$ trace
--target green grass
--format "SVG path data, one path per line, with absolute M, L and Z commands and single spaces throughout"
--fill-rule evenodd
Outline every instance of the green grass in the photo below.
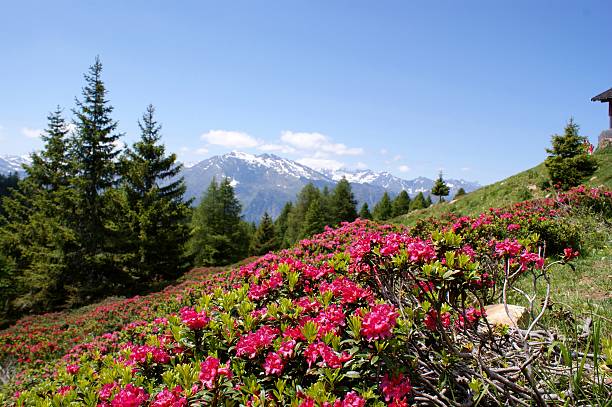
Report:
M 443 214 L 451 212 L 460 215 L 474 216 L 486 211 L 491 207 L 501 207 L 525 200 L 545 197 L 547 193 L 539 187 L 547 180 L 547 172 L 544 163 L 493 184 L 487 185 L 456 200 L 433 205 L 426 209 L 411 212 L 391 220 L 395 223 L 399 223 L 411 226 L 415 224 L 417 220 L 432 217 L 438 217 Z M 600 167 L 592 178 L 585 183 L 591 186 L 598 186 L 602 185 L 612 188 L 612 147 L 595 153 Z

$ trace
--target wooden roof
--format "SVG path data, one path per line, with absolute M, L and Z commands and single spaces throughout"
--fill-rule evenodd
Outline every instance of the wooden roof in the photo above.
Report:
M 592 98 L 591 101 L 595 101 L 608 102 L 612 101 L 612 88 L 611 88 L 606 91 Z

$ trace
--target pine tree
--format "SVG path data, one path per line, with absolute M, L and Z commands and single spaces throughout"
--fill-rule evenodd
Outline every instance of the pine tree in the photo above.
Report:
M 410 209 L 410 205 L 411 201 L 408 193 L 403 189 L 393 201 L 392 206 L 393 217 L 399 216 L 408 213 Z
M 279 243 L 279 247 L 284 248 L 290 246 L 286 240 L 286 233 L 288 226 L 288 222 L 290 214 L 293 209 L 293 202 L 287 202 L 284 206 L 280 214 L 274 222 L 277 236 Z
M 68 174 L 69 168 L 67 127 L 59 108 L 48 116 L 49 122 L 48 128 L 41 138 L 45 144 L 42 151 L 31 155 L 32 164 L 24 166 L 27 175 L 3 202 L 4 216 L 3 226 L 0 232 L 0 251 L 10 259 L 13 280 L 12 301 L 14 306 L 24 311 L 35 309 L 40 310 L 48 310 L 57 308 L 65 304 L 69 287 L 77 280 L 73 266 L 73 259 L 80 246 L 73 230 L 73 191 L 69 184 Z
M 364 219 L 370 220 L 372 219 L 372 215 L 369 209 L 367 202 L 364 202 L 358 214 L 359 218 Z
M 298 241 L 302 236 L 306 213 L 308 210 L 312 202 L 316 199 L 321 201 L 322 197 L 321 192 L 311 183 L 307 183 L 298 194 L 296 203 L 293 208 L 288 217 L 287 226 L 285 237 L 286 242 L 290 245 Z
M 250 247 L 250 255 L 262 255 L 279 248 L 279 244 L 276 233 L 273 221 L 267 212 L 265 212 L 253 236 Z
M 455 195 L 454 199 L 458 199 L 460 197 L 466 195 L 466 191 L 461 186 Z
M 219 265 L 230 264 L 246 257 L 249 243 L 248 238 L 248 225 L 240 219 L 241 206 L 235 195 L 229 179 L 225 178 L 219 185 L 214 178 L 204 194 L 200 203 L 194 211 L 191 226 L 191 238 L 188 244 L 188 251 L 193 257 L 196 265 Z
M 185 245 L 189 235 L 186 219 L 189 213 L 189 202 L 185 202 L 184 197 L 186 187 L 183 177 L 177 178 L 182 168 L 176 161 L 176 154 L 166 155 L 165 147 L 161 142 L 161 127 L 154 119 L 155 108 L 150 104 L 138 125 L 141 132 L 141 138 L 125 151 L 121 160 L 122 178 L 121 186 L 125 193 L 127 206 L 124 210 L 130 233 L 120 229 L 119 233 L 128 239 L 124 248 L 131 256 L 131 260 L 128 265 L 131 275 L 141 280 L 153 277 L 175 277 L 187 268 L 188 264 L 183 255 Z
M 373 214 L 374 219 L 380 221 L 385 221 L 391 218 L 393 214 L 392 204 L 389 196 L 387 192 L 385 191 L 379 202 L 375 205 L 374 209 Z
M 549 155 L 545 161 L 545 165 L 548 170 L 552 185 L 560 189 L 565 190 L 578 185 L 585 179 L 593 174 L 597 170 L 598 165 L 594 157 L 589 154 L 587 146 L 588 142 L 587 138 L 579 135 L 579 127 L 571 118 L 564 130 L 564 135 L 554 135 L 552 138 L 552 148 L 546 150 Z
M 83 271 L 83 294 L 87 295 L 87 289 L 99 292 L 107 286 L 110 278 L 116 278 L 116 267 L 113 263 L 112 254 L 105 251 L 107 236 L 105 213 L 105 193 L 114 185 L 118 178 L 116 159 L 119 152 L 116 148 L 120 135 L 116 133 L 117 123 L 110 116 L 113 110 L 106 97 L 107 92 L 101 77 L 102 67 L 101 61 L 97 58 L 84 76 L 86 84 L 82 91 L 82 100 L 76 100 L 77 107 L 73 110 L 75 117 L 74 124 L 76 128 L 74 138 L 74 167 L 77 173 L 73 180 L 77 196 L 77 223 L 79 238 L 83 246 L 80 263 L 77 267 Z
M 423 193 L 419 192 L 412 201 L 410 206 L 410 210 L 417 210 L 426 208 L 428 205 Z
M 357 203 L 354 197 L 350 183 L 349 183 L 344 176 L 336 185 L 331 196 L 331 210 L 333 214 L 333 219 L 332 224 L 336 225 L 342 222 L 353 222 L 357 217 L 357 211 L 356 207 Z
M 438 196 L 438 202 L 439 204 L 442 200 L 443 195 L 444 196 L 448 196 L 449 192 L 449 188 L 446 183 L 443 179 L 443 175 L 441 171 L 438 178 L 435 182 L 434 186 L 432 187 L 431 194 L 437 196 Z
M 431 194 L 428 194 L 426 198 L 425 199 L 425 208 L 426 208 L 430 207 L 433 203 L 432 201 Z
M 307 238 L 319 233 L 323 232 L 325 226 L 325 222 L 323 221 L 324 213 L 324 208 L 320 198 L 316 197 L 310 204 L 306 212 L 302 228 L 301 234 L 301 238 Z

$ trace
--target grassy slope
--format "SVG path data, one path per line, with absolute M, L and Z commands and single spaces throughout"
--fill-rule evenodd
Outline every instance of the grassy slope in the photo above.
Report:
M 583 249 L 582 256 L 575 263 L 575 271 L 567 266 L 556 267 L 551 274 L 553 307 L 556 311 L 551 314 L 549 322 L 555 324 L 568 322 L 568 326 L 573 324 L 567 320 L 565 310 L 570 310 L 577 316 L 592 314 L 600 317 L 603 329 L 607 335 L 612 335 L 612 230 L 591 218 L 575 219 L 584 229 L 589 231 L 587 238 L 587 247 Z M 450 211 L 462 215 L 475 215 L 487 211 L 489 207 L 500 207 L 526 199 L 536 198 L 545 196 L 545 192 L 539 189 L 533 189 L 546 179 L 546 170 L 543 163 L 533 168 L 468 194 L 452 203 L 444 203 L 394 219 L 395 222 L 412 225 L 419 219 L 439 216 Z M 612 189 L 612 147 L 595 153 L 598 159 L 599 169 L 587 183 L 591 186 L 606 186 Z M 523 288 L 528 288 L 528 281 L 522 281 Z M 539 286 L 538 291 L 543 294 L 545 286 Z M 519 303 L 523 302 L 521 298 L 514 298 Z
M 433 205 L 427 209 L 415 211 L 392 220 L 396 223 L 412 225 L 419 219 L 430 217 L 436 217 L 444 213 L 451 212 L 463 215 L 476 215 L 486 211 L 491 207 L 500 207 L 520 201 L 535 198 L 545 197 L 546 192 L 538 188 L 547 177 L 546 167 L 542 164 L 498 182 L 481 188 L 454 201 Z M 612 189 L 612 147 L 595 153 L 599 163 L 599 168 L 592 179 L 587 182 L 588 185 L 597 186 L 604 185 Z

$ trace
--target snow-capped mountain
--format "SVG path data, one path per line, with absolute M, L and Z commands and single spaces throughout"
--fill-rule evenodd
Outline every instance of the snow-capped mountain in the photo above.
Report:
M 426 193 L 432 189 L 435 180 L 423 177 L 419 177 L 411 180 L 402 179 L 387 172 L 375 172 L 371 170 L 359 170 L 341 169 L 339 170 L 332 170 L 324 171 L 324 174 L 333 180 L 338 181 L 344 177 L 351 183 L 368 184 L 382 187 L 390 193 L 397 194 L 405 189 L 411 197 L 421 192 Z M 480 184 L 463 180 L 449 179 L 445 180 L 451 191 L 449 195 L 453 196 L 461 187 L 467 192 L 480 188 Z
M 22 167 L 22 164 L 30 164 L 31 160 L 29 155 L 16 156 L 14 155 L 5 155 L 0 157 L 0 174 L 7 175 L 7 174 L 17 172 L 22 177 L 25 173 Z
M 278 215 L 286 202 L 295 200 L 297 193 L 309 182 L 320 188 L 327 186 L 331 189 L 344 176 L 351 184 L 355 197 L 361 206 L 364 201 L 373 206 L 387 190 L 393 197 L 405 189 L 412 197 L 419 192 L 428 193 L 435 181 L 430 179 L 421 177 L 412 180 L 405 180 L 394 176 L 386 171 L 378 173 L 370 170 L 354 170 L 318 171 L 294 161 L 269 154 L 255 155 L 239 152 L 234 152 L 219 156 L 214 156 L 189 167 L 185 167 L 182 173 L 187 185 L 187 197 L 194 198 L 197 202 L 214 177 L 218 180 L 228 176 L 243 207 L 243 214 L 247 221 L 258 221 L 266 210 L 273 218 Z M 454 195 L 461 186 L 468 192 L 478 188 L 479 184 L 460 180 L 450 180 L 445 180 L 450 188 L 450 197 Z

